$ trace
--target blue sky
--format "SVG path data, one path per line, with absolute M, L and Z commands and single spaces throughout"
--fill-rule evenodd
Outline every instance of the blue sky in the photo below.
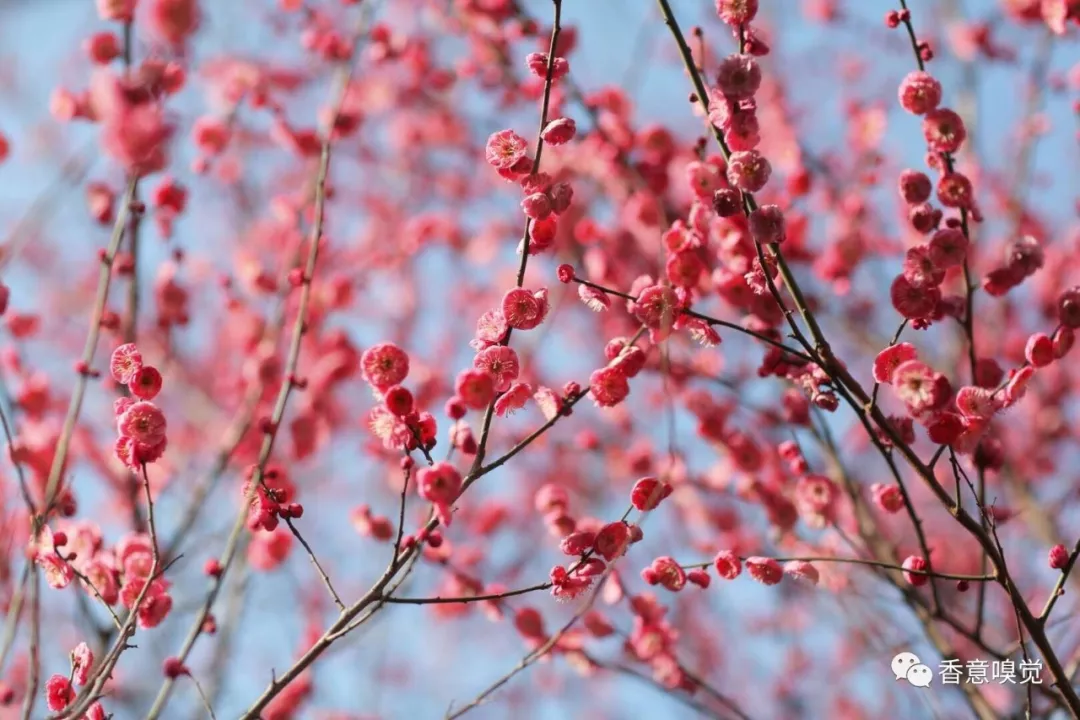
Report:
M 449 623 L 433 623 L 425 609 L 399 606 L 328 654 L 321 665 L 314 708 L 359 710 L 390 718 L 440 716 L 451 701 L 466 701 L 517 662 L 525 651 L 511 629 L 476 617 Z M 91 29 L 100 27 L 90 3 L 69 0 L 0 3 L 0 86 L 11 88 L 0 110 L 0 130 L 13 139 L 14 156 L 0 168 L 0 227 L 8 228 L 57 180 L 58 160 L 84 152 L 95 136 L 92 126 L 59 127 L 46 120 L 49 93 L 56 82 L 75 89 L 85 83 L 87 68 L 75 49 Z M 786 0 L 772 16 L 779 52 L 764 65 L 767 73 L 795 74 L 788 95 L 812 132 L 802 141 L 815 154 L 841 148 L 844 134 L 843 102 L 852 98 L 880 100 L 891 110 L 883 150 L 921 168 L 919 122 L 896 111 L 894 86 L 913 64 L 901 35 L 886 33 L 880 23 L 888 2 L 840 2 L 849 19 L 832 29 L 804 20 L 796 0 Z M 701 131 L 687 104 L 688 81 L 674 67 L 674 48 L 653 3 L 640 0 L 566 2 L 563 24 L 577 26 L 581 35 L 572 70 L 583 88 L 625 84 L 635 100 L 635 120 L 659 120 L 690 137 Z M 779 633 L 746 634 L 740 621 L 771 614 L 777 593 L 744 582 L 711 591 L 705 606 L 676 612 L 708 612 L 719 619 L 724 665 L 712 676 L 744 701 L 750 716 L 777 716 L 773 702 L 755 708 L 755 677 L 774 677 L 784 669 L 786 649 L 833 654 L 845 617 L 826 595 L 805 601 L 826 619 L 796 637 Z M 297 552 L 282 571 L 254 577 L 217 715 L 231 718 L 266 686 L 271 662 L 280 669 L 292 657 L 301 629 L 299 613 L 284 614 L 313 576 L 305 558 Z M 354 445 L 339 445 L 309 466 L 308 473 L 341 473 L 324 496 L 308 501 L 311 522 L 304 532 L 339 579 L 339 590 L 356 597 L 383 566 L 385 550 L 355 539 L 347 523 L 347 510 L 367 491 L 354 480 L 372 469 Z M 504 699 L 531 684 L 558 680 L 537 704 L 513 710 L 513 717 L 576 718 L 581 706 L 606 709 L 596 717 L 693 717 L 673 701 L 630 681 L 598 683 L 580 681 L 560 662 L 535 666 L 499 696 Z M 300 57 L 295 45 L 272 38 L 261 23 L 269 0 L 204 1 L 209 17 L 194 49 L 196 59 L 229 52 L 264 58 Z M 1020 93 L 1015 69 L 991 66 L 979 80 L 978 144 L 991 171 L 1006 170 Z M 44 245 L 53 255 L 50 267 L 71 278 L 107 239 L 107 231 L 86 223 L 80 190 L 67 190 L 47 205 Z M 175 149 L 177 177 L 193 186 L 192 204 L 206 220 L 179 222 L 178 241 L 195 255 L 230 237 L 228 198 L 190 176 L 191 147 L 186 138 Z M 1059 142 L 1072 134 L 1067 100 L 1055 96 L 1047 106 L 1056 141 L 1042 144 L 1034 159 L 1038 180 L 1075 183 L 1076 145 Z M 138 655 L 170 655 L 186 625 L 186 615 L 145 636 L 121 667 L 134 676 L 141 670 Z M 732 48 L 705 1 L 673 0 L 683 29 L 704 21 L 720 53 Z M 868 666 L 844 676 L 844 684 L 874 704 L 879 682 L 889 687 L 888 658 L 882 654 L 880 667 Z M 595 357 L 567 357 L 557 344 L 539 360 L 550 372 L 578 378 L 595 366 Z M 231 510 L 214 518 L 180 577 L 196 575 L 209 547 L 219 547 Z M 35 275 L 17 273 L 18 264 L 4 272 L 20 310 L 35 307 Z M 847 47 L 866 63 L 866 74 L 854 86 L 841 86 L 833 73 Z M 538 582 L 559 558 L 551 544 L 536 551 L 519 581 Z M 205 97 L 190 89 L 175 100 L 182 127 L 205 109 Z M 759 352 L 736 337 L 725 344 L 725 357 L 732 365 L 755 362 Z M 1003 38 L 1019 47 L 1024 67 L 1030 65 L 1038 32 L 1009 30 Z M 685 442 L 686 461 L 696 473 L 710 467 L 715 455 L 698 443 Z M 1069 211 L 1063 191 L 1040 192 L 1037 206 L 1059 219 Z M 90 177 L 119 181 L 119 170 L 100 157 L 91 143 Z M 933 66 L 951 97 L 963 72 L 947 59 Z M 383 328 L 342 322 L 360 347 L 379 339 Z M 433 251 L 419 261 L 420 271 L 437 274 L 450 263 L 444 252 Z M 571 610 L 538 596 L 531 602 L 544 610 L 552 627 Z M 969 16 L 993 19 L 997 3 L 971 0 L 962 4 Z M 636 569 L 667 547 L 659 538 L 626 561 Z M 1079 59 L 1074 45 L 1055 49 L 1052 67 L 1063 71 Z M 484 493 L 502 493 L 515 474 L 501 471 L 484 480 Z M 437 572 L 427 568 L 407 593 L 415 597 L 433 589 Z M 676 437 L 692 438 L 694 420 L 680 413 L 675 416 Z M 507 718 L 509 706 L 498 700 L 474 717 Z M 148 267 L 166 258 L 166 246 L 153 241 L 144 260 Z M 594 514 L 622 512 L 623 496 L 589 509 Z M 531 136 L 536 114 L 531 108 L 512 120 Z M 390 494 L 381 491 L 371 501 L 381 513 L 394 512 Z M 404 691 L 384 677 L 407 671 L 414 681 Z M 664 538 L 676 529 L 662 516 L 649 519 Z M 537 0 L 525 3 L 536 16 L 546 19 L 550 3 Z M 416 332 L 418 340 L 438 332 L 436 314 Z M 605 469 L 585 461 L 579 470 L 603 482 Z M 509 217 L 515 200 L 508 194 L 491 202 Z M 88 414 L 103 409 L 106 399 L 101 391 L 87 403 Z M 164 529 L 174 520 L 167 501 L 159 505 Z M 457 349 L 460 367 L 469 361 L 464 336 Z M 495 553 L 495 565 L 516 559 L 518 552 Z M 666 442 L 666 428 L 659 424 L 653 440 L 659 448 Z M 447 288 L 434 288 L 429 303 L 436 309 Z M 49 659 L 46 674 L 64 667 L 60 655 Z M 322 85 L 311 90 L 312 108 L 326 95 Z M 183 340 L 197 347 L 207 340 L 190 331 Z M 84 327 L 83 317 L 63 318 L 64 327 Z M 205 642 L 192 658 L 195 668 L 207 657 Z M 901 637 L 914 631 L 908 616 L 897 629 Z M 286 159 L 269 157 L 261 175 Z M 47 346 L 30 342 L 27 352 L 47 353 Z M 175 702 L 191 703 L 195 697 L 187 689 Z M 56 352 L 42 363 L 67 364 Z M 761 398 L 773 397 L 774 385 L 761 389 Z M 912 713 L 926 712 L 924 705 L 906 705 Z M 481 113 L 484 102 L 465 96 Z M 848 423 L 842 416 L 835 422 L 839 433 Z M 68 606 L 52 597 L 56 613 Z M 1061 162 L 1061 152 L 1071 152 L 1072 162 Z M 614 653 L 613 640 L 598 651 Z M 480 140 L 493 128 L 476 128 Z M 559 430 L 570 439 L 575 428 Z M 223 504 L 233 495 L 217 494 Z

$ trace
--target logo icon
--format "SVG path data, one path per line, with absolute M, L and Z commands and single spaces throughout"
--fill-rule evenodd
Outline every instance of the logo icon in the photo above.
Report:
M 897 680 L 904 680 L 917 687 L 927 687 L 931 684 L 933 677 L 933 671 L 926 665 L 921 663 L 920 659 L 914 654 L 910 652 L 900 652 L 891 660 L 891 668 Z

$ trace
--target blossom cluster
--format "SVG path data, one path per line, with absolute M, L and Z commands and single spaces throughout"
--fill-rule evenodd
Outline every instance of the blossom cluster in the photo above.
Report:
M 148 533 L 128 533 L 111 548 L 105 547 L 99 526 L 89 521 L 59 521 L 54 531 L 45 525 L 29 549 L 48 583 L 54 589 L 65 589 L 76 577 L 87 594 L 108 605 L 119 603 L 127 609 L 134 609 L 140 594 L 149 583 L 144 599 L 137 609 L 140 628 L 155 628 L 168 614 L 172 607 L 172 599 L 168 592 L 170 583 L 162 577 L 151 576 L 154 549 Z
M 131 395 L 118 398 L 113 405 L 118 435 L 114 449 L 116 457 L 126 466 L 136 470 L 161 458 L 167 446 L 166 429 L 167 425 L 164 413 L 152 401 L 162 388 L 162 376 L 155 367 L 143 364 L 142 354 L 134 344 L 128 343 L 117 347 L 113 352 L 110 363 L 111 375 L 116 382 L 126 386 Z

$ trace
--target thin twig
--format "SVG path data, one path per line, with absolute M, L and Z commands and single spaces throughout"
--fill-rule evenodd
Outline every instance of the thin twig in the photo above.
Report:
M 571 619 L 541 645 L 529 653 L 513 668 L 482 691 L 467 704 L 454 712 L 447 712 L 445 720 L 456 720 L 481 704 L 506 684 L 514 677 L 525 670 L 538 660 L 546 655 L 559 641 L 592 607 L 602 588 L 602 581 L 598 581 L 587 600 Z
M 29 588 L 30 597 L 31 617 L 29 659 L 29 675 L 22 707 L 22 720 L 27 720 L 31 718 L 37 697 L 40 679 L 41 662 L 40 653 L 40 573 L 35 564 Z
M 320 575 L 324 585 L 327 589 L 336 605 L 343 611 L 347 609 L 334 588 L 328 575 L 316 557 L 310 546 L 293 524 L 291 518 L 286 518 L 285 522 L 292 534 L 301 544 L 304 548 L 313 564 Z
M 56 447 L 45 489 L 43 505 L 44 509 L 35 524 L 35 532 L 39 530 L 54 505 L 61 480 L 75 426 L 79 417 L 101 331 L 101 321 L 108 297 L 113 263 L 124 234 L 125 224 L 134 200 L 136 181 L 132 180 L 128 184 L 108 246 L 101 256 L 98 283 L 94 305 L 90 318 L 88 332 L 80 362 L 87 370 L 79 374 Z
M 322 146 L 316 179 L 314 220 L 309 240 L 308 254 L 302 278 L 299 303 L 286 363 L 284 379 L 270 419 L 270 426 L 264 435 L 249 492 L 251 498 L 258 490 L 277 436 L 289 397 L 295 383 L 302 338 L 307 328 L 307 317 L 313 279 L 323 237 L 323 226 L 325 217 L 326 187 L 329 170 L 333 129 L 341 112 L 342 106 L 353 72 L 353 62 L 346 62 L 340 68 L 336 76 L 331 106 L 333 111 L 323 130 Z M 248 510 L 249 497 L 242 503 L 221 556 L 221 571 L 211 582 L 211 587 L 176 657 L 183 664 L 201 635 L 203 626 L 217 597 L 237 551 Z M 147 715 L 147 720 L 155 720 L 164 709 L 174 683 L 173 679 L 166 677 Z M 359 57 L 358 47 L 366 28 L 372 3 L 365 3 L 362 8 L 358 29 L 354 36 L 352 58 Z
M 928 577 L 976 582 L 994 581 L 998 578 L 994 575 L 960 574 L 934 571 L 910 569 L 891 563 L 865 559 L 829 556 L 799 556 L 797 557 L 777 557 L 772 559 L 779 563 L 794 562 L 815 562 L 863 565 Z M 709 561 L 681 566 L 685 568 L 701 568 L 708 567 L 713 563 Z M 744 562 L 751 556 L 739 558 Z
M 0 647 L 0 673 L 3 672 L 7 659 L 16 637 L 31 575 L 33 563 L 25 562 L 23 568 L 21 579 L 10 602 L 8 612 L 5 619 L 3 641 Z
M 443 597 L 439 596 L 423 598 L 407 597 L 394 597 L 387 595 L 380 599 L 390 604 L 407 604 L 416 605 L 439 604 L 450 604 L 492 601 L 518 596 L 548 589 L 553 585 L 549 581 L 524 588 L 498 593 L 457 597 Z
M 134 633 L 139 612 L 150 589 L 159 576 L 160 560 L 160 553 L 155 521 L 153 502 L 147 468 L 143 463 L 142 470 L 147 508 L 147 518 L 151 544 L 151 565 L 150 570 L 139 593 L 135 599 L 121 629 L 118 633 L 110 650 L 71 704 L 63 710 L 56 720 L 81 717 L 90 705 L 99 698 L 106 682 L 111 678 L 112 672 L 124 651 L 131 647 L 128 641 Z M 160 573 L 164 573 L 167 566 Z
M 1078 540 L 1069 556 L 1065 566 L 1062 568 L 1061 573 L 1043 608 L 1038 616 L 1038 620 L 1041 625 L 1045 625 L 1054 607 L 1058 600 L 1064 593 L 1064 586 L 1077 562 L 1078 557 L 1080 557 L 1080 540 Z

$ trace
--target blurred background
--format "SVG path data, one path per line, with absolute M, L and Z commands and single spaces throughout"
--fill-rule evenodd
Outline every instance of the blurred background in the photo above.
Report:
M 659 554 L 698 564 L 728 546 L 750 555 L 849 553 L 842 531 L 804 526 L 781 532 L 749 487 L 757 480 L 790 492 L 775 446 L 795 438 L 816 473 L 847 472 L 862 488 L 891 478 L 846 408 L 795 427 L 784 416 L 782 380 L 756 377 L 763 349 L 750 338 L 721 330 L 723 344 L 707 350 L 678 339 L 633 385 L 628 403 L 604 412 L 584 401 L 540 442 L 471 488 L 447 537 L 447 559 L 422 561 L 400 592 L 413 598 L 543 582 L 564 557 L 532 502 L 537 488 L 552 482 L 569 490 L 573 515 L 607 522 L 621 517 L 637 477 L 662 475 L 678 487 L 673 498 L 641 523 L 646 536 L 617 567 L 629 594 L 651 591 L 667 609 L 679 663 L 754 717 L 961 717 L 970 711 L 956 688 L 916 689 L 894 681 L 888 660 L 909 649 L 935 668 L 941 657 L 896 588 L 864 569 L 821 565 L 822 585 L 764 587 L 743 578 L 677 594 L 646 586 L 637 573 Z M 536 36 L 507 40 L 487 11 L 510 3 L 383 0 L 372 12 L 392 41 L 363 41 L 347 106 L 363 119 L 358 131 L 334 145 L 324 251 L 316 273 L 313 331 L 301 349 L 301 375 L 327 377 L 323 394 L 294 394 L 272 460 L 293 483 L 306 514 L 296 523 L 346 600 L 361 597 L 390 559 L 390 545 L 356 531 L 358 505 L 396 524 L 401 473 L 365 421 L 376 401 L 347 358 L 378 342 L 396 341 L 413 359 L 408 385 L 439 422 L 438 457 L 447 449 L 451 422 L 441 410 L 459 370 L 470 367 L 476 319 L 513 285 L 523 224 L 517 193 L 482 160 L 487 136 L 508 127 L 533 140 L 540 112 L 523 57 L 546 49 L 552 3 L 520 0 L 518 17 L 536 20 Z M 283 277 L 311 219 L 298 212 L 318 158 L 298 152 L 293 133 L 313 129 L 330 96 L 331 66 L 303 46 L 305 34 L 328 23 L 346 35 L 358 8 L 321 0 L 293 13 L 268 0 L 202 1 L 200 28 L 182 48 L 167 46 L 138 14 L 133 57 L 173 60 L 186 69 L 186 83 L 164 103 L 177 129 L 166 170 L 143 181 L 145 201 L 166 174 L 188 190 L 187 205 L 166 237 L 154 206 L 141 226 L 135 274 L 138 343 L 166 376 L 159 402 L 169 420 L 169 451 L 151 470 L 159 535 L 184 554 L 169 572 L 174 608 L 161 627 L 139 631 L 103 705 L 117 718 L 143 717 L 161 683 L 161 662 L 176 651 L 206 593 L 205 561 L 220 554 L 240 502 L 244 468 L 253 461 L 260 437 L 250 420 L 268 412 L 281 376 L 245 404 L 259 370 L 269 373 L 290 339 L 295 302 L 279 307 Z M 912 240 L 894 180 L 905 166 L 926 170 L 919 120 L 899 109 L 895 88 L 915 64 L 905 33 L 884 27 L 888 2 L 787 0 L 763 5 L 755 25 L 769 46 L 759 101 L 764 151 L 775 168 L 769 190 L 806 222 L 796 266 L 847 366 L 869 387 L 870 362 L 901 322 L 884 294 Z M 112 224 L 95 221 L 87 196 L 93 182 L 123 193 L 124 170 L 102 151 L 97 124 L 56 119 L 57 89 L 82 93 L 94 71 L 83 46 L 92 33 L 120 28 L 99 19 L 92 3 L 70 0 L 0 0 L 0 131 L 11 147 L 0 167 L 0 277 L 12 290 L 1 338 L 8 409 L 22 443 L 51 450 L 71 391 L 97 276 L 96 252 L 107 244 Z M 574 179 L 574 208 L 553 249 L 530 259 L 525 287 L 550 287 L 553 313 L 541 328 L 513 336 L 531 382 L 557 390 L 604 365 L 603 343 L 636 328 L 621 302 L 596 315 L 554 278 L 558 262 L 625 292 L 640 273 L 659 274 L 662 226 L 648 217 L 657 200 L 633 188 L 578 99 L 589 99 L 608 139 L 625 135 L 632 155 L 645 129 L 662 125 L 677 139 L 668 188 L 656 196 L 684 217 L 692 198 L 684 177 L 703 120 L 688 100 L 691 85 L 655 3 L 644 0 L 565 0 L 562 24 L 572 35 L 570 90 L 557 97 L 559 112 L 578 121 L 578 141 L 545 151 L 543 170 Z M 912 3 L 916 29 L 936 50 L 930 68 L 970 130 L 959 164 L 973 178 L 986 222 L 978 226 L 978 275 L 1001 265 L 1011 239 L 1033 233 L 1047 250 L 1047 271 L 1005 302 L 980 297 L 980 353 L 1015 360 L 1028 331 L 1047 330 L 1046 300 L 1076 281 L 1077 101 L 1080 75 L 1076 33 L 1056 38 L 1019 0 Z M 530 649 L 512 626 L 513 611 L 534 606 L 554 632 L 581 606 L 541 592 L 506 601 L 501 621 L 480 605 L 389 606 L 318 661 L 296 718 L 428 718 L 467 702 L 519 662 Z M 217 634 L 201 639 L 188 663 L 222 718 L 237 717 L 337 614 L 304 552 L 280 529 L 276 539 L 253 535 L 215 606 Z M 1001 530 L 1015 573 L 1033 597 L 1044 597 L 1054 578 L 1043 560 L 1048 544 L 1075 536 L 1076 403 L 1055 400 L 1075 386 L 1065 367 L 1005 419 L 997 432 L 1014 470 L 992 474 L 989 493 L 1018 517 Z M 516 677 L 473 717 L 608 718 L 730 716 L 714 696 L 664 689 L 648 664 L 627 655 L 618 636 L 581 639 L 596 667 L 564 649 Z M 130 480 L 112 461 L 114 387 L 91 382 L 68 468 L 79 519 L 98 523 L 108 547 L 132 530 Z M 76 587 L 42 590 L 42 674 L 67 673 L 67 651 L 108 628 L 109 616 Z M 1 468 L 5 547 L 0 592 L 8 609 L 21 581 L 26 517 L 10 465 Z M 978 557 L 921 486 L 914 489 L 941 569 L 978 574 Z M 738 45 L 709 2 L 671 0 L 683 31 L 703 27 L 705 74 Z M 743 472 L 728 443 L 707 436 L 699 409 L 713 406 L 769 457 L 760 472 Z M 956 322 L 908 335 L 942 371 L 967 359 Z M 489 458 L 496 458 L 544 421 L 532 403 L 512 417 L 496 419 Z M 996 588 L 988 594 L 988 637 L 1004 648 L 1016 639 L 1011 612 Z M 208 159 L 193 130 L 207 117 L 230 123 L 232 138 L 222 154 Z M 20 698 L 28 666 L 25 618 L 1 676 Z M 191 683 L 181 679 L 164 718 L 200 717 L 205 711 Z M 917 549 L 905 515 L 880 520 L 901 558 Z M 1004 718 L 1023 698 L 1006 686 L 982 690 Z M 634 626 L 627 602 L 595 606 L 622 633 Z M 705 290 L 700 306 L 734 323 L 746 314 Z M 117 277 L 108 306 L 121 315 L 130 305 L 129 277 Z M 249 425 L 222 473 L 214 461 L 246 416 Z M 406 531 L 416 529 L 426 508 L 411 492 Z M 948 593 L 958 617 L 972 611 L 974 594 Z M 95 356 L 100 369 L 120 337 L 106 331 Z M 1080 638 L 1067 622 L 1050 633 L 1069 650 Z M 990 659 L 956 640 L 956 657 Z M 811 178 L 808 191 L 791 192 L 801 173 Z M 278 113 L 252 105 L 261 92 Z

